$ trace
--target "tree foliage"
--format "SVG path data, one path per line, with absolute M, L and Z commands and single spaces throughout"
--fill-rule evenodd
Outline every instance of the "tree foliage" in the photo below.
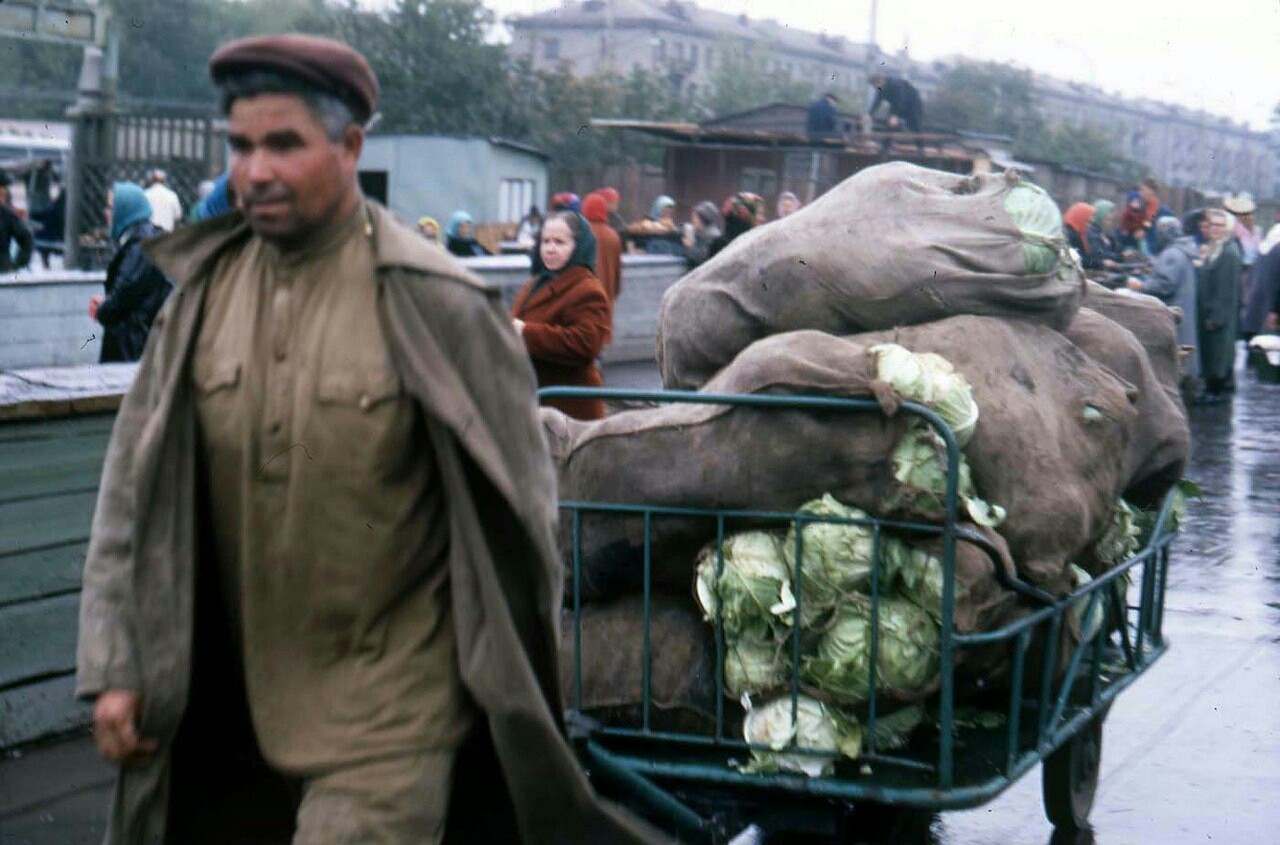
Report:
M 697 105 L 704 112 L 714 116 L 731 114 L 774 102 L 805 104 L 814 96 L 813 86 L 805 82 L 792 79 L 789 75 L 767 70 L 765 52 L 759 45 L 735 40 L 719 39 L 716 46 L 717 63 L 712 73 L 708 93 Z
M 1131 178 L 1143 169 L 1120 155 L 1117 134 L 1104 127 L 1053 123 L 1047 120 L 1035 91 L 1034 81 L 1030 72 L 992 62 L 961 61 L 947 69 L 929 104 L 930 122 L 953 128 L 1006 135 L 1013 139 L 1013 152 L 1019 157 L 1076 166 L 1122 178 Z

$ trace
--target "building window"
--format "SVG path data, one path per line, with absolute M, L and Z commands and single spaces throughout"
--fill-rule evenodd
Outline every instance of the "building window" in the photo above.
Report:
M 777 178 L 775 170 L 760 168 L 745 167 L 740 171 L 739 184 L 739 190 L 752 192 L 765 197 L 773 195 L 777 188 Z
M 535 181 L 531 179 L 505 178 L 500 181 L 499 204 L 499 222 L 506 223 L 515 223 L 520 221 L 534 202 Z
M 559 39 L 549 38 L 544 41 L 544 59 L 552 61 L 560 59 L 560 43 Z
M 696 68 L 698 64 L 699 54 L 699 48 L 697 44 L 692 44 L 690 47 L 690 62 L 693 67 Z

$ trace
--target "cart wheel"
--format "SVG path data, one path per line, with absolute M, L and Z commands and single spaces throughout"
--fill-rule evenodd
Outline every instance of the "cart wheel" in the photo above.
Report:
M 1068 831 L 1088 830 L 1089 826 L 1088 818 L 1095 799 L 1101 760 L 1103 725 L 1109 707 L 1102 711 L 1073 738 L 1046 758 L 1043 764 L 1042 791 L 1047 819 L 1058 829 Z

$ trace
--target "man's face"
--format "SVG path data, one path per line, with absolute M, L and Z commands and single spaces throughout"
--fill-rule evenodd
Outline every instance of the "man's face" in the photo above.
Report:
M 236 100 L 231 107 L 228 132 L 232 155 L 229 178 L 239 204 L 254 231 L 263 238 L 288 245 L 297 242 L 344 211 L 347 204 L 354 201 L 356 168 L 363 141 L 363 130 L 349 125 L 340 141 L 330 141 L 321 123 L 299 97 L 282 94 L 264 94 Z
M 797 210 L 797 202 L 789 197 L 784 197 L 778 204 L 779 217 L 785 217 L 793 213 Z
M 1156 193 L 1152 188 L 1144 184 L 1139 187 L 1139 193 L 1142 199 L 1145 203 L 1149 203 L 1158 197 Z
M 1227 234 L 1228 230 L 1228 222 L 1226 217 L 1222 215 L 1215 215 L 1211 218 L 1210 235 L 1215 240 L 1224 238 Z

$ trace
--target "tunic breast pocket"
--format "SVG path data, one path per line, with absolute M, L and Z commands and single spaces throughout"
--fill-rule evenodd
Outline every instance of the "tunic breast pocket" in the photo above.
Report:
M 198 356 L 192 366 L 192 379 L 195 389 L 198 415 L 203 436 L 215 447 L 238 447 L 239 443 L 237 419 L 241 397 L 242 366 L 240 362 L 229 360 L 213 360 Z
M 325 455 L 324 460 L 366 477 L 370 475 L 378 477 L 396 473 L 410 444 L 414 418 L 411 401 L 405 396 L 398 376 L 390 369 L 361 371 L 330 371 L 319 376 L 317 386 L 317 410 L 313 433 L 308 439 L 316 444 Z

